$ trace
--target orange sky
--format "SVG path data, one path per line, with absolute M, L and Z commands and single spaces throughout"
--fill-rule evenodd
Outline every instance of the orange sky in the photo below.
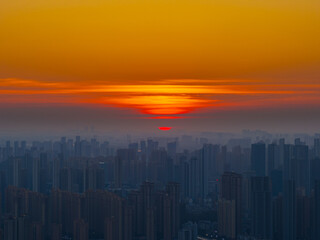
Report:
M 144 114 L 158 115 L 162 118 L 177 115 L 189 113 L 201 108 L 246 107 L 273 106 L 276 102 L 277 106 L 288 104 L 294 104 L 314 106 L 320 106 L 320 84 L 286 84 L 263 82 L 256 83 L 250 80 L 246 81 L 226 80 L 222 81 L 216 80 L 195 80 L 189 79 L 181 80 L 172 80 L 140 82 L 136 84 L 128 84 L 106 83 L 102 81 L 95 82 L 93 81 L 87 82 L 46 81 L 11 79 L 1 79 L 0 86 L 1 99 L 3 103 L 11 104 L 32 103 L 40 103 L 93 104 L 104 106 L 109 106 L 131 108 L 135 109 Z
M 271 0 L 267 1 L 231 0 L 135 0 L 112 0 L 108 1 L 94 0 L 72 0 L 68 1 L 56 0 L 11 0 L 0 2 L 0 106 L 25 103 L 36 104 L 55 103 L 73 105 L 94 105 L 134 109 L 138 113 L 164 118 L 213 109 L 252 109 L 264 107 L 273 108 L 298 105 L 319 108 L 320 96 L 320 3 L 315 0 Z

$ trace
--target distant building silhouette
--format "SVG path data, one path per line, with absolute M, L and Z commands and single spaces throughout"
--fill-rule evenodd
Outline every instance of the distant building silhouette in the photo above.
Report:
M 251 208 L 252 230 L 252 234 L 255 238 L 260 239 L 264 239 L 268 240 L 273 238 L 272 229 L 272 193 L 271 182 L 269 177 L 263 177 L 251 177 Z
M 241 234 L 242 224 L 242 178 L 240 174 L 229 172 L 227 172 L 222 175 L 221 180 L 221 184 L 220 195 L 218 205 L 218 226 L 219 234 L 228 238 L 229 239 L 237 239 L 238 234 Z
M 259 143 L 253 144 L 252 143 L 251 150 L 251 168 L 253 172 L 254 172 L 256 176 L 260 176 L 261 177 L 266 175 L 266 147 L 264 143 L 260 142 Z

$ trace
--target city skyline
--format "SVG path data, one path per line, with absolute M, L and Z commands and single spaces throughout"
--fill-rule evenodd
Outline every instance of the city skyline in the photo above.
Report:
M 40 0 L 0 0 L 0 240 L 320 240 L 320 0 Z
M 68 239 L 77 240 L 219 240 L 283 240 L 295 240 L 299 239 L 318 240 L 320 216 L 319 208 L 320 186 L 319 172 L 320 168 L 320 138 L 319 134 L 290 138 L 279 138 L 268 133 L 247 131 L 247 138 L 226 138 L 227 142 L 214 142 L 207 138 L 186 135 L 169 139 L 150 136 L 146 138 L 128 139 L 121 145 L 111 139 L 99 141 L 95 138 L 87 139 L 80 136 L 72 137 L 64 137 L 54 140 L 37 140 L 31 141 L 17 140 L 0 142 L 0 236 L 7 240 L 43 239 L 54 240 Z

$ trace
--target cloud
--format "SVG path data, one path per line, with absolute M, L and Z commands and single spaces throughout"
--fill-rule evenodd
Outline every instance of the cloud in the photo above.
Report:
M 239 108 L 250 109 L 262 107 L 276 107 L 294 104 L 301 105 L 319 105 L 320 95 L 320 84 L 280 84 L 257 81 L 243 80 L 199 80 L 193 79 L 179 80 L 160 80 L 148 83 L 142 82 L 138 82 L 135 84 L 120 84 L 100 81 L 75 82 L 59 81 L 44 81 L 17 79 L 12 78 L 10 79 L 0 79 L 1 105 L 10 104 L 28 103 L 31 104 L 51 104 L 94 105 L 133 109 L 144 114 L 159 115 L 181 115 L 191 113 L 200 109 L 230 109 Z

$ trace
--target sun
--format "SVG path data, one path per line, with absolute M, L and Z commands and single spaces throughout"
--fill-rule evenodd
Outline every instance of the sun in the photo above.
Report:
M 172 127 L 159 127 L 159 130 L 166 131 L 168 131 L 172 129 Z

